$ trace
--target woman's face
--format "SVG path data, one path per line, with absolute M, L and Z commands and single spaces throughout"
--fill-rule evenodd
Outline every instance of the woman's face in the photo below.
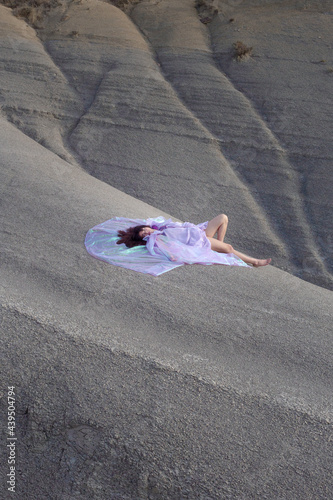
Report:
M 154 229 L 148 226 L 146 227 L 145 227 L 139 232 L 139 236 L 142 238 L 144 238 L 144 237 L 149 235 L 154 232 Z

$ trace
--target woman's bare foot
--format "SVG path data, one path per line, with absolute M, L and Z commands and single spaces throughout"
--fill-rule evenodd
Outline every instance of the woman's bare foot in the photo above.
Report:
M 253 263 L 253 267 L 257 267 L 269 265 L 270 264 L 272 259 L 270 258 L 266 259 L 258 259 L 256 263 Z

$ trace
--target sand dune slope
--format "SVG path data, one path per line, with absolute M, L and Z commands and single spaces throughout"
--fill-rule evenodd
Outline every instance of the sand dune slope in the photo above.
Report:
M 239 268 L 187 266 L 155 279 L 93 260 L 83 249 L 84 232 L 94 223 L 117 214 L 144 216 L 157 215 L 159 211 L 108 186 L 62 160 L 8 124 L 1 122 L 1 145 L 3 166 L 1 171 L 3 232 L 1 295 L 3 320 L 1 378 L 17 387 L 17 421 L 20 444 L 21 491 L 30 498 L 53 496 L 91 498 L 192 498 L 209 498 L 274 495 L 292 498 L 318 494 L 323 499 L 331 487 L 329 434 L 332 412 L 331 400 L 332 382 L 331 293 L 273 268 L 255 270 Z
M 68 132 L 81 114 L 82 105 L 78 99 L 75 89 L 69 85 L 65 77 L 53 62 L 33 29 L 23 21 L 14 17 L 10 9 L 0 6 L 0 31 L 1 45 L 0 66 L 1 90 L 0 101 L 2 112 L 9 120 L 31 137 L 67 160 L 74 161 L 64 142 Z
M 333 127 L 332 122 L 332 5 L 328 2 L 312 2 L 297 10 L 288 2 L 277 11 L 271 4 L 257 9 L 239 6 L 234 13 L 236 21 L 229 23 L 228 18 L 216 17 L 216 22 L 210 25 L 211 38 L 215 56 L 223 70 L 231 81 L 251 102 L 281 145 L 288 157 L 289 172 L 297 181 L 299 186 L 297 191 L 306 221 L 313 235 L 312 241 L 324 257 L 324 262 L 327 269 L 332 273 L 332 218 L 329 214 L 332 202 L 332 161 L 333 157 L 332 142 Z M 253 56 L 249 64 L 236 64 L 231 59 L 229 47 L 236 38 L 253 47 Z M 304 258 L 304 269 L 312 264 Z

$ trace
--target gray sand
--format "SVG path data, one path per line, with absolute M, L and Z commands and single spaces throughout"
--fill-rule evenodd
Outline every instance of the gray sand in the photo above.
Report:
M 125 12 L 105 2 L 85 0 L 58 7 L 34 29 L 0 5 L 1 165 L 1 360 L 2 498 L 14 498 L 7 488 L 7 386 L 16 385 L 16 496 L 21 499 L 252 499 L 329 499 L 332 494 L 332 317 L 331 218 L 331 112 L 331 14 L 328 2 L 295 2 L 293 9 L 282 2 L 214 2 L 198 13 L 190 0 L 141 1 Z M 259 270 L 218 266 L 185 266 L 156 278 L 108 265 L 89 257 L 82 242 L 89 227 L 115 216 L 144 217 L 163 215 L 198 223 L 222 212 L 228 213 L 230 224 L 228 240 L 237 248 L 262 257 L 273 256 L 273 265 Z M 239 63 L 232 58 L 232 44 L 239 39 L 254 49 L 252 55 Z

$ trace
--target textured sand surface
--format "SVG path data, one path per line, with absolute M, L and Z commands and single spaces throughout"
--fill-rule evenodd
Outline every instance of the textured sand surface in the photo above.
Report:
M 125 12 L 107 2 L 84 0 L 61 5 L 40 22 L 38 31 L 13 15 L 11 9 L 0 6 L 1 290 L 1 415 L 7 415 L 7 385 L 17 386 L 17 498 L 106 499 L 328 499 L 332 491 L 332 331 L 331 252 L 331 161 L 332 15 L 328 2 L 311 3 L 257 2 L 211 2 L 197 11 L 192 1 L 141 1 Z M 156 278 L 113 267 L 89 257 L 83 245 L 85 233 L 91 226 L 114 216 L 145 217 L 163 215 L 199 223 L 223 211 L 229 214 L 231 243 L 251 253 L 272 256 L 276 265 L 258 269 L 186 266 Z M 232 44 L 239 39 L 254 49 L 251 57 L 237 63 L 232 56 Z M 5 483 L 8 450 L 1 446 L 3 476 L 1 498 L 13 498 Z M 6 443 L 6 417 L 1 418 L 2 443 Z

